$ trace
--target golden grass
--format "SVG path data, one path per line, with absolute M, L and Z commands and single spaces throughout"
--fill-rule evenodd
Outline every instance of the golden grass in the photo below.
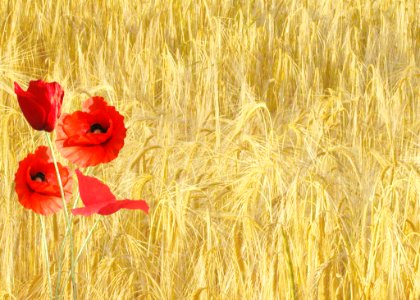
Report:
M 12 88 L 14 80 L 23 84 L 37 78 L 60 82 L 65 88 L 64 113 L 79 109 L 81 101 L 92 95 L 102 95 L 125 115 L 128 132 L 125 146 L 117 159 L 110 164 L 93 168 L 92 173 L 107 182 L 118 197 L 146 198 L 152 207 L 148 217 L 140 212 L 124 211 L 102 219 L 77 267 L 78 295 L 80 299 L 402 299 L 420 299 L 420 217 L 420 53 L 419 4 L 416 0 L 340 1 L 331 0 L 225 1 L 116 0 L 0 1 L 0 105 L 1 119 L 0 176 L 1 190 L 0 213 L 0 299 L 42 299 L 48 296 L 45 264 L 43 260 L 39 217 L 19 205 L 13 187 L 14 174 L 20 160 L 39 145 L 47 144 L 42 133 L 32 131 L 21 114 Z M 57 271 L 57 257 L 66 224 L 61 213 L 46 220 L 53 285 Z M 97 216 L 89 218 L 75 217 L 74 230 L 76 253 Z M 68 283 L 65 298 L 73 294 Z

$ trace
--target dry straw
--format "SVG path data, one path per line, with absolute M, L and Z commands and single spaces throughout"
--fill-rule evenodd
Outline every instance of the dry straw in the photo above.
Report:
M 148 216 L 123 211 L 100 221 L 75 269 L 79 299 L 420 299 L 419 247 L 420 141 L 420 56 L 419 5 L 417 0 L 340 1 L 332 0 L 236 1 L 104 0 L 74 1 L 0 1 L 0 161 L 0 299 L 39 299 L 48 297 L 47 272 L 43 257 L 42 232 L 36 216 L 19 205 L 13 189 L 14 174 L 19 160 L 29 151 L 44 143 L 43 135 L 30 130 L 20 114 L 12 88 L 13 81 L 26 82 L 35 78 L 59 81 L 66 90 L 63 112 L 79 109 L 81 101 L 92 95 L 102 95 L 125 116 L 128 129 L 125 147 L 118 158 L 105 168 L 95 167 L 91 173 L 109 183 L 117 196 L 147 199 L 152 208 Z M 52 287 L 58 271 L 57 259 L 66 221 L 62 214 L 47 219 L 46 230 Z M 74 218 L 74 246 L 79 250 L 94 222 L 94 218 Z M 63 264 L 62 286 L 72 267 Z M 64 289 L 65 298 L 69 299 L 73 293 L 68 282 Z M 71 255 L 67 245 L 64 261 Z

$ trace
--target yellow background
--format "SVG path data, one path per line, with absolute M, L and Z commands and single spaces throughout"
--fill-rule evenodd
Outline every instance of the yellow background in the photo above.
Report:
M 38 146 L 46 143 L 44 135 L 31 129 L 21 113 L 13 89 L 13 80 L 26 86 L 31 78 L 58 81 L 65 89 L 63 112 L 78 110 L 82 101 L 93 95 L 102 95 L 124 115 L 128 129 L 125 147 L 112 163 L 93 168 L 91 173 L 107 183 L 118 198 L 146 199 L 151 207 L 149 216 L 137 211 L 121 211 L 110 217 L 102 217 L 76 269 L 79 299 L 398 299 L 418 299 L 420 291 L 419 259 L 420 131 L 420 54 L 419 3 L 415 0 L 387 1 L 298 0 L 258 1 L 209 0 L 43 1 L 2 0 L 0 4 L 0 190 L 0 299 L 35 299 L 48 297 L 46 270 L 42 252 L 39 216 L 23 208 L 17 200 L 13 183 L 19 161 Z M 56 279 L 59 246 L 64 234 L 65 222 L 61 212 L 47 219 L 47 235 L 53 285 Z M 74 218 L 75 252 L 79 249 L 89 230 L 99 216 Z M 63 296 L 71 298 L 72 292 L 68 283 Z

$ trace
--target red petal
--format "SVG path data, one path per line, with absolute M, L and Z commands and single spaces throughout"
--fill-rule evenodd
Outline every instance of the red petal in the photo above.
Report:
M 107 153 L 102 146 L 92 146 L 90 147 L 65 147 L 61 148 L 60 153 L 69 160 L 77 165 L 81 167 L 95 166 L 101 163 L 109 161 L 113 159 L 113 157 L 108 157 L 114 153 Z M 59 144 L 56 145 L 59 147 Z
M 53 164 L 49 155 L 49 151 L 47 147 L 41 145 L 34 153 L 29 155 L 19 163 L 18 169 L 15 175 L 15 190 L 18 196 L 18 200 L 25 208 L 30 209 L 37 213 L 45 215 L 51 214 L 57 212 L 62 206 L 62 202 Z M 72 179 L 69 175 L 68 169 L 59 164 L 59 170 L 62 180 L 66 201 L 68 201 L 70 197 L 72 189 Z M 46 180 L 45 182 L 36 182 L 32 180 L 31 175 L 32 173 L 42 172 L 45 176 Z
M 78 135 L 82 135 L 89 131 L 90 125 L 93 121 L 92 117 L 88 113 L 77 111 L 71 114 L 64 114 L 60 122 L 65 135 L 65 137 L 69 137 Z
M 56 144 L 61 154 L 67 159 L 81 167 L 95 166 L 101 163 L 106 163 L 111 161 L 117 157 L 121 149 L 124 145 L 124 140 L 126 136 L 126 129 L 124 125 L 124 117 L 117 112 L 113 106 L 108 106 L 102 97 L 94 97 L 87 100 L 83 104 L 83 109 L 88 112 L 78 111 L 61 119 L 57 128 L 57 135 Z M 98 123 L 108 128 L 107 132 L 103 134 L 94 134 L 88 132 L 92 123 Z
M 35 151 L 33 154 L 31 154 L 36 161 L 52 162 L 51 154 L 50 149 L 46 146 L 39 146 Z
M 108 204 L 100 209 L 99 208 L 98 214 L 103 215 L 109 215 L 116 212 L 121 209 L 128 209 L 133 210 L 138 209 L 142 210 L 147 213 L 148 213 L 149 208 L 147 204 L 144 200 L 121 200 Z
M 21 109 L 25 117 L 33 128 L 37 130 L 44 130 L 50 132 L 54 130 L 57 118 L 59 118 L 61 111 L 61 107 L 64 95 L 64 91 L 59 84 L 55 82 L 50 83 L 40 80 L 35 81 L 30 81 L 29 86 L 27 91 L 22 90 L 20 86 L 15 81 L 14 85 L 15 89 Z
M 76 146 L 91 146 L 103 144 L 107 142 L 112 136 L 113 130 L 113 126 L 111 121 L 106 133 L 94 133 L 88 132 L 88 131 L 82 134 L 78 135 L 69 136 L 64 142 L 63 146 L 67 147 Z
M 35 192 L 40 194 L 61 197 L 61 195 L 54 165 L 53 163 L 44 163 L 36 161 L 32 165 L 27 168 L 26 182 L 29 187 Z M 67 168 L 58 163 L 58 167 L 63 186 L 64 188 L 72 177 L 69 176 L 69 172 Z M 32 180 L 32 176 L 36 175 L 39 172 L 43 173 L 45 177 L 45 181 L 39 182 Z
M 71 210 L 74 215 L 78 215 L 89 216 L 95 213 L 103 215 L 108 215 L 114 213 L 119 210 L 124 208 L 133 210 L 138 209 L 142 210 L 148 213 L 149 208 L 147 204 L 144 200 L 123 200 L 117 201 L 115 197 L 110 191 L 109 187 L 94 177 L 83 175 L 79 170 L 75 170 L 79 181 L 79 190 L 82 201 L 85 205 L 85 207 L 75 209 Z
M 36 130 L 41 130 L 44 128 L 46 117 L 46 113 L 44 108 L 36 102 L 36 100 L 30 93 L 23 91 L 16 81 L 14 84 L 15 90 L 16 95 L 17 93 L 18 102 L 23 114 L 30 125 Z
M 108 204 L 100 203 L 96 205 L 89 205 L 84 207 L 73 209 L 72 208 L 72 212 L 74 215 L 78 215 L 89 216 L 93 214 L 98 212 L 104 205 L 106 205 Z
M 45 215 L 49 215 L 54 213 L 58 211 L 62 208 L 62 201 L 61 197 L 57 197 L 47 196 L 35 193 L 34 192 L 31 196 L 32 208 L 33 211 L 40 214 Z
M 46 113 L 46 117 L 44 129 L 45 130 L 50 132 L 54 130 L 57 119 L 60 117 L 61 111 L 61 107 L 64 95 L 64 92 L 62 88 L 57 82 L 52 82 L 50 83 L 39 80 L 37 81 L 32 81 L 29 83 L 28 92 L 32 93 L 41 106 L 45 109 Z
M 108 186 L 97 179 L 93 177 L 83 175 L 77 168 L 76 173 L 78 178 L 79 186 L 79 190 L 82 201 L 85 205 L 85 206 L 105 204 L 116 201 L 115 197 L 111 192 Z
M 96 111 L 99 110 L 99 111 L 102 110 L 102 111 L 107 109 L 108 105 L 104 98 L 99 96 L 95 96 L 86 100 L 82 105 L 82 107 L 83 111 L 90 112 Z

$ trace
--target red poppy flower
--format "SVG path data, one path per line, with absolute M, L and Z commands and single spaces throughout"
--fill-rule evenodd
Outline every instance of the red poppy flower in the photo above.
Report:
M 48 148 L 44 146 L 40 146 L 33 154 L 29 154 L 26 158 L 20 161 L 18 169 L 15 175 L 15 190 L 18 195 L 18 200 L 25 208 L 30 209 L 39 214 L 46 215 L 54 213 L 62 208 L 62 203 L 59 185 L 57 180 L 56 173 Z M 64 189 L 66 200 L 70 198 L 72 186 L 72 179 L 69 174 L 69 169 L 58 164 L 59 171 Z
M 43 130 L 49 132 L 53 131 L 55 127 L 56 121 L 60 116 L 61 112 L 61 107 L 64 95 L 64 91 L 59 84 L 55 82 L 50 83 L 40 80 L 35 81 L 30 81 L 29 86 L 27 91 L 25 91 L 20 87 L 18 83 L 14 82 L 14 89 L 17 96 L 20 107 L 26 119 L 34 130 Z
M 126 135 L 126 129 L 124 125 L 124 117 L 118 113 L 114 107 L 108 105 L 102 97 L 92 97 L 83 103 L 82 111 L 77 111 L 71 114 L 63 115 L 59 122 L 57 129 L 57 136 L 56 143 L 59 150 L 64 157 L 81 167 L 94 166 L 99 164 L 108 162 L 116 158 L 124 144 L 124 140 Z
M 102 215 L 109 215 L 114 213 L 123 208 L 128 209 L 140 209 L 147 213 L 148 213 L 149 208 L 147 204 L 144 200 L 117 200 L 110 190 L 108 186 L 97 179 L 93 177 L 83 175 L 79 170 L 75 170 L 78 178 L 80 196 L 85 207 L 75 209 L 71 210 L 74 215 L 78 215 L 89 216 L 95 213 Z

